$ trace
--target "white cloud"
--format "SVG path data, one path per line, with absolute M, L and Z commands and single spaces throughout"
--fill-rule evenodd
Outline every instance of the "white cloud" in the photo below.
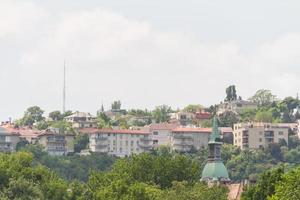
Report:
M 207 105 L 220 102 L 225 94 L 225 87 L 231 84 L 237 84 L 239 93 L 244 97 L 250 97 L 257 89 L 266 88 L 270 89 L 280 96 L 295 94 L 299 88 L 299 70 L 297 66 L 300 62 L 300 33 L 288 33 L 272 41 L 268 41 L 256 46 L 252 52 L 242 53 L 239 43 L 228 41 L 213 44 L 201 42 L 201 39 L 191 33 L 168 32 L 157 30 L 149 22 L 130 19 L 102 8 L 98 8 L 91 10 L 73 10 L 56 13 L 54 18 L 54 13 L 31 2 L 21 3 L 0 0 L 6 8 L 14 11 L 5 25 L 0 25 L 1 35 L 7 37 L 22 33 L 25 41 L 19 50 L 18 64 L 12 72 L 15 73 L 12 85 L 13 92 L 7 91 L 14 100 L 4 100 L 9 106 L 1 106 L 5 113 L 10 113 L 10 109 L 15 109 L 12 113 L 21 112 L 27 106 L 37 104 L 48 110 L 59 109 L 61 104 L 62 73 L 63 59 L 67 60 L 68 82 L 68 108 L 86 111 L 94 111 L 99 107 L 102 99 L 108 105 L 113 99 L 120 99 L 127 107 L 150 107 L 164 103 L 179 106 L 189 103 L 201 103 Z M 31 12 L 29 16 L 23 18 L 27 12 Z M 22 31 L 29 30 L 26 24 L 30 24 L 30 31 Z M 35 16 L 40 16 L 37 22 Z M 32 30 L 39 30 L 35 34 Z M 17 111 L 14 104 L 18 104 Z M 34 33 L 36 38 L 31 38 Z

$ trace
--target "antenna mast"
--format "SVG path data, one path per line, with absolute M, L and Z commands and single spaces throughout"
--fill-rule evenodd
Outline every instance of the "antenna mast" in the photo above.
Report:
M 63 111 L 62 109 L 63 113 L 65 113 L 65 108 L 66 94 L 66 66 L 65 61 L 64 59 L 64 64 L 63 79 Z

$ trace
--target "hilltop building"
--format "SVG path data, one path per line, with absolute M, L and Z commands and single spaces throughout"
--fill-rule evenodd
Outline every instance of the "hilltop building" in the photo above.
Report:
M 220 115 L 226 112 L 232 112 L 238 114 L 240 114 L 242 111 L 251 109 L 255 109 L 257 108 L 257 104 L 250 101 L 248 101 L 239 99 L 237 100 L 221 102 L 217 107 L 217 115 Z
M 268 146 L 270 144 L 274 143 L 278 143 L 282 140 L 288 143 L 288 134 L 290 127 L 289 125 L 285 124 L 260 123 L 237 123 L 239 124 L 234 124 L 234 145 L 240 147 L 242 150 L 247 149 L 256 149 Z
M 212 135 L 211 133 L 210 138 L 208 143 L 209 149 L 209 153 L 207 162 L 202 172 L 202 176 L 201 180 L 203 181 L 210 182 L 216 182 L 225 183 L 230 181 L 227 169 L 226 168 L 221 159 L 221 149 L 222 143 L 220 135 L 220 132 L 218 128 L 217 121 L 216 117 L 214 117 L 213 122 Z
M 72 123 L 72 126 L 75 128 L 96 128 L 97 126 L 96 117 L 95 117 L 89 113 L 86 113 L 77 111 L 71 115 L 64 118 L 66 121 Z

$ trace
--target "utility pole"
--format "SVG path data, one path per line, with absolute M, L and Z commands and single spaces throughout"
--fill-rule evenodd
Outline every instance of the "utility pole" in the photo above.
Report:
M 64 59 L 64 63 L 63 78 L 63 109 L 62 110 L 64 114 L 66 110 L 65 109 L 66 95 L 66 64 Z

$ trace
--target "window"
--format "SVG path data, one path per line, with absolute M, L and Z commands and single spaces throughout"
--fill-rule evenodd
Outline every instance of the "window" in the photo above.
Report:
M 116 145 L 116 141 L 114 139 L 113 141 L 113 145 Z
M 122 135 L 120 135 L 120 139 L 122 139 Z
M 120 147 L 119 152 L 122 152 L 122 148 L 121 149 Z
M 262 133 L 260 130 L 259 135 L 263 135 L 263 131 Z
M 259 142 L 262 142 L 262 138 L 259 138 Z
M 283 131 L 279 131 L 278 133 L 279 135 L 283 135 L 284 134 Z
M 128 141 L 126 141 L 126 146 L 128 146 Z
M 133 146 L 134 142 L 135 141 L 131 141 L 131 146 Z
M 159 132 L 155 131 L 154 130 L 153 135 L 158 135 L 158 133 Z
M 110 133 L 108 133 L 108 136 L 110 136 Z

